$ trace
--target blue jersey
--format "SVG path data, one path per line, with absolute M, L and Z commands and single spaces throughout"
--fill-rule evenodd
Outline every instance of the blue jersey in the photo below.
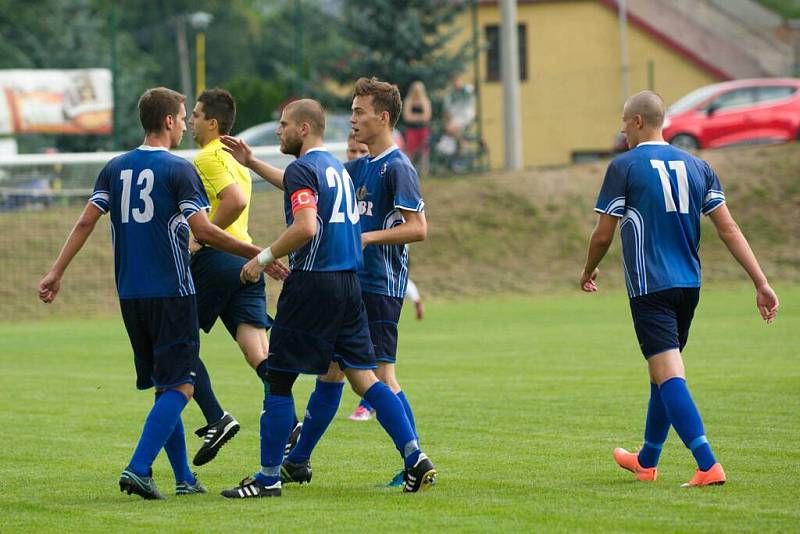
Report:
M 290 253 L 289 257 L 291 270 L 316 271 L 358 271 L 362 265 L 361 236 L 359 225 L 359 216 L 355 200 L 355 192 L 352 181 L 340 162 L 324 148 L 314 148 L 290 164 L 284 172 L 285 213 L 287 226 L 294 222 L 294 211 L 316 204 L 317 214 L 317 231 L 313 238 L 301 248 Z
M 406 156 L 396 145 L 374 158 L 364 157 L 345 163 L 346 167 L 354 181 L 361 220 L 361 231 L 366 232 L 389 229 L 405 222 L 399 209 L 421 213 L 424 209 L 424 202 L 420 193 L 418 173 Z M 364 267 L 359 273 L 362 289 L 367 292 L 402 298 L 405 294 L 408 277 L 408 245 L 368 245 L 364 251 Z
M 706 215 L 726 201 L 717 175 L 705 161 L 663 142 L 646 142 L 614 159 L 609 166 L 594 211 L 622 218 L 620 227 L 623 255 L 623 265 L 629 297 L 634 297 L 675 287 L 699 287 L 701 280 L 699 249 L 701 213 Z
M 187 219 L 199 210 L 210 208 L 205 191 L 198 175 L 192 164 L 164 149 L 143 146 L 112 159 L 99 174 L 90 201 L 104 213 L 110 212 L 117 290 L 121 299 L 187 296 L 195 292 L 189 268 L 190 262 L 188 248 L 189 230 Z

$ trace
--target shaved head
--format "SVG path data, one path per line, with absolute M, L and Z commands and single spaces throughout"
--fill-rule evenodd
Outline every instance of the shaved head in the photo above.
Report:
M 645 125 L 654 128 L 661 128 L 663 124 L 666 110 L 663 99 L 656 93 L 652 91 L 646 90 L 629 97 L 624 106 L 623 115 L 626 118 L 631 118 L 636 115 L 640 115 Z
M 311 99 L 302 99 L 289 103 L 284 109 L 284 113 L 286 117 L 300 125 L 307 123 L 312 134 L 322 137 L 325 129 L 325 112 L 321 104 L 315 100 Z

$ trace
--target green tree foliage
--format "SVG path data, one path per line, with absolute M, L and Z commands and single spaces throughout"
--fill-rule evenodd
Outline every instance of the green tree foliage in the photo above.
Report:
M 429 92 L 434 98 L 446 88 L 453 76 L 464 71 L 472 53 L 471 42 L 463 33 L 469 30 L 458 24 L 460 15 L 464 13 L 468 5 L 467 0 L 373 0 L 366 2 L 359 0 L 345 0 L 342 29 L 353 44 L 353 49 L 347 55 L 340 58 L 329 72 L 331 77 L 343 84 L 352 84 L 354 80 L 362 76 L 373 76 L 397 84 L 404 96 L 412 81 L 419 80 L 424 82 Z M 454 47 L 454 38 L 461 38 L 462 45 Z

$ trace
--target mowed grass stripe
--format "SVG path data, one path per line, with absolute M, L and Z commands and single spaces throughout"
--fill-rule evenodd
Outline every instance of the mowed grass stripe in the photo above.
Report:
M 171 497 L 164 503 L 145 502 L 119 493 L 115 484 L 135 445 L 152 394 L 135 392 L 130 349 L 120 320 L 25 323 L 0 326 L 0 412 L 5 416 L 6 442 L 0 460 L 0 530 L 119 531 L 149 529 L 231 531 L 238 529 L 320 531 L 418 531 L 436 529 L 467 531 L 689 531 L 794 530 L 800 522 L 796 506 L 800 496 L 800 453 L 795 445 L 800 429 L 800 369 L 797 362 L 800 288 L 778 288 L 784 304 L 778 322 L 766 327 L 756 315 L 750 288 L 705 289 L 685 355 L 691 389 L 705 419 L 707 434 L 730 479 L 726 486 L 697 491 L 678 488 L 694 472 L 692 457 L 672 431 L 665 447 L 656 484 L 637 483 L 613 464 L 612 447 L 640 444 L 648 393 L 646 373 L 630 323 L 626 299 L 621 293 L 429 303 L 427 319 L 417 323 L 409 312 L 401 324 L 399 377 L 415 409 L 424 447 L 441 471 L 439 485 L 425 495 L 405 495 L 379 487 L 400 467 L 400 459 L 375 421 L 354 424 L 345 418 L 356 405 L 356 396 L 346 390 L 340 411 L 315 454 L 313 484 L 286 487 L 283 498 L 231 503 L 218 496 L 219 489 L 232 485 L 257 467 L 262 387 L 222 328 L 203 338 L 202 352 L 221 402 L 243 425 L 242 432 L 198 473 L 211 495 L 175 498 L 170 465 L 162 454 L 153 468 L 160 488 Z M 192 404 L 184 416 L 190 456 L 200 444 L 191 431 L 204 424 L 198 408 Z M 302 413 L 314 379 L 302 378 L 294 389 L 298 413 Z

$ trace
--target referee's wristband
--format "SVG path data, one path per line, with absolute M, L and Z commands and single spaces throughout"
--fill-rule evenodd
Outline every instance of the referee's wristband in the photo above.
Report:
M 268 247 L 263 250 L 257 255 L 257 260 L 260 266 L 264 266 L 275 261 L 275 258 L 272 253 L 271 248 L 272 247 Z

